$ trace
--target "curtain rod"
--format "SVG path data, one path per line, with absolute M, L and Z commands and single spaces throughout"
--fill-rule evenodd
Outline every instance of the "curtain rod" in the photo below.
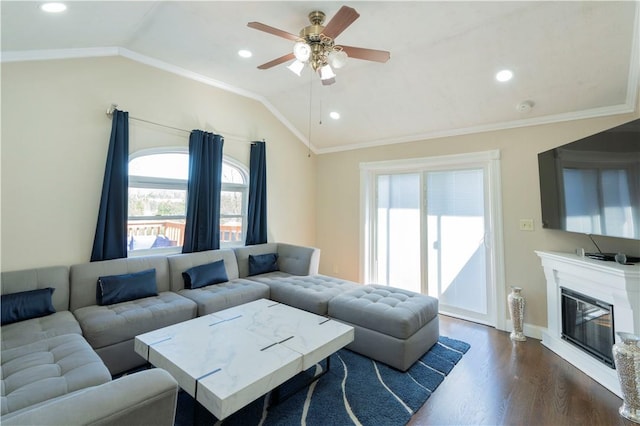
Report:
M 167 125 L 144 119 L 136 117 L 129 115 L 129 119 L 147 123 L 166 128 L 183 132 L 191 134 L 191 131 L 184 129 Z M 117 108 L 118 104 L 112 104 L 106 111 L 107 117 L 112 118 L 113 115 L 113 111 Z M 248 138 L 239 135 L 227 134 L 226 136 L 222 135 L 224 138 L 229 137 L 230 139 L 243 140 L 247 140 Z M 213 130 L 214 132 L 218 132 L 214 129 Z M 222 131 L 218 133 L 223 133 Z

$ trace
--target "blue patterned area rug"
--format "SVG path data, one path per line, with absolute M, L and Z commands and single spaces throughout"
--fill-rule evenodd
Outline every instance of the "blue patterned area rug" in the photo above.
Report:
M 182 390 L 179 395 L 175 426 L 224 424 L 242 426 L 253 425 L 333 425 L 394 426 L 405 425 L 442 382 L 471 346 L 467 343 L 441 336 L 438 342 L 405 373 L 345 349 L 339 351 L 331 356 L 329 371 L 313 384 L 299 390 L 277 405 L 265 409 L 265 403 L 269 395 L 263 397 L 226 419 L 221 423 L 201 406 L 194 421 L 194 400 Z M 316 374 L 325 366 L 324 362 L 283 384 L 281 392 L 285 395 L 292 389 L 298 389 L 310 375 Z

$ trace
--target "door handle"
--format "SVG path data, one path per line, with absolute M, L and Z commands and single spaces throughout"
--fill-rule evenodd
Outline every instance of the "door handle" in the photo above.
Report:
M 483 244 L 485 248 L 490 249 L 491 247 L 491 235 L 489 232 L 485 232 L 483 239 Z

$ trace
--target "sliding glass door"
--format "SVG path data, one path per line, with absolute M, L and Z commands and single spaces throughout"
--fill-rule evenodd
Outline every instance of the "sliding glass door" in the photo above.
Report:
M 365 281 L 398 287 L 439 298 L 440 312 L 479 322 L 497 326 L 496 297 L 504 297 L 501 272 L 497 269 L 502 263 L 501 245 L 494 242 L 501 241 L 499 217 L 499 180 L 497 154 L 492 152 L 483 156 L 473 155 L 469 159 L 459 156 L 411 161 L 369 163 L 361 165 L 363 172 L 365 243 L 364 269 Z
M 459 170 L 426 172 L 426 210 L 427 268 L 428 294 L 439 299 L 441 311 L 486 322 L 489 311 L 487 293 L 487 253 L 489 249 L 484 240 L 488 232 L 485 210 L 484 172 L 482 168 Z
M 394 286 L 421 293 L 421 238 L 420 234 L 421 224 L 421 175 L 417 173 L 406 174 L 400 173 L 391 175 L 378 175 L 377 180 L 377 207 L 376 275 L 378 283 L 394 283 Z

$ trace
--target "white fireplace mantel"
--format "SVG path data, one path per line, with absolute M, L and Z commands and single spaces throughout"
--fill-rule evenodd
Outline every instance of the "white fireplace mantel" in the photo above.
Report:
M 613 305 L 615 332 L 626 332 L 640 335 L 640 265 L 623 265 L 613 262 L 600 261 L 581 257 L 575 254 L 535 251 L 541 259 L 547 283 L 547 331 L 543 333 L 542 344 L 552 350 L 617 395 L 622 396 L 616 371 L 597 360 L 585 352 L 561 338 L 562 329 L 561 318 L 561 303 L 560 292 L 561 287 L 578 292 Z

